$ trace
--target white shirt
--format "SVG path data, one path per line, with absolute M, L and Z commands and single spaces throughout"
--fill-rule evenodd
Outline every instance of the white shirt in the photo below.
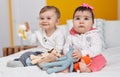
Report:
M 101 53 L 102 49 L 102 42 L 99 35 L 98 30 L 92 30 L 88 32 L 87 32 L 84 34 L 78 35 L 80 34 L 70 35 L 68 36 L 64 47 L 64 53 L 66 54 L 69 50 L 69 45 L 72 45 L 75 50 L 80 50 L 82 54 L 82 56 L 90 55 L 88 56 L 93 57 Z
M 47 37 L 45 31 L 40 28 L 37 32 L 36 30 L 33 34 L 30 30 L 27 34 L 27 41 L 28 39 L 31 44 L 35 43 L 39 43 L 40 51 L 46 52 L 54 48 L 55 49 L 59 52 L 61 53 L 62 49 L 63 51 L 63 46 L 65 42 L 65 37 L 62 33 L 60 29 L 58 27 L 56 30 L 51 36 Z

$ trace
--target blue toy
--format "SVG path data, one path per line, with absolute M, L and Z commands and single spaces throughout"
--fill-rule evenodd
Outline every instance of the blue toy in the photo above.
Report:
M 73 70 L 73 62 L 76 61 L 72 58 L 72 54 L 73 48 L 72 46 L 69 46 L 69 50 L 67 54 L 63 57 L 57 59 L 57 61 L 48 63 L 45 63 L 41 64 L 41 67 L 44 71 L 45 69 L 48 74 L 59 72 L 64 70 L 69 67 L 70 67 L 70 72 L 74 71 Z

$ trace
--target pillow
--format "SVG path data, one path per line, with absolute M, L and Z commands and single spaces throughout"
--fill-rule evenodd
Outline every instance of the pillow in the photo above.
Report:
M 94 26 L 93 27 L 98 29 L 99 30 L 99 34 L 102 41 L 102 46 L 103 52 L 106 48 L 106 45 L 104 35 L 104 30 L 105 20 L 103 19 L 95 19 L 94 22 Z
M 65 37 L 66 40 L 67 36 L 67 33 L 68 29 L 67 31 L 67 26 L 63 24 L 64 25 L 58 25 L 57 28 L 59 28 L 61 32 L 62 32 Z
M 69 32 L 73 26 L 73 21 L 74 20 L 70 19 L 68 20 L 67 21 L 67 25 L 66 23 L 67 31 L 67 37 L 69 34 Z
M 114 21 L 106 21 L 104 28 L 104 32 L 105 40 L 107 47 L 107 48 L 114 47 L 119 47 L 120 45 L 120 34 L 119 36 L 120 32 L 120 21 L 118 20 Z
M 71 19 L 69 20 L 67 20 L 67 27 L 69 31 L 70 31 L 73 26 L 73 20 Z

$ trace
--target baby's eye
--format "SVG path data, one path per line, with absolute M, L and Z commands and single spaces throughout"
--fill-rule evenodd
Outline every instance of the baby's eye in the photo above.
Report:
M 47 19 L 50 20 L 52 18 L 48 17 Z
M 80 18 L 78 17 L 76 18 L 74 19 L 76 20 L 80 20 Z
M 43 20 L 45 18 L 40 18 L 40 20 Z
M 84 18 L 84 20 L 88 20 L 88 18 Z

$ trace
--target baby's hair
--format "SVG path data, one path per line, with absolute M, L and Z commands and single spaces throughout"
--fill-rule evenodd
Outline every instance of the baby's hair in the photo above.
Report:
M 54 6 L 44 6 L 40 11 L 39 15 L 40 14 L 43 13 L 49 10 L 55 10 L 55 12 L 57 16 L 58 19 L 60 19 L 60 12 L 58 8 Z
M 93 9 L 89 8 L 91 7 L 80 6 L 76 8 L 73 14 L 73 19 L 75 14 L 77 11 L 83 11 L 81 12 L 85 11 L 89 11 L 91 14 L 92 16 L 92 20 L 94 24 L 94 16 Z

